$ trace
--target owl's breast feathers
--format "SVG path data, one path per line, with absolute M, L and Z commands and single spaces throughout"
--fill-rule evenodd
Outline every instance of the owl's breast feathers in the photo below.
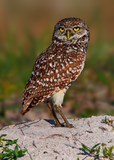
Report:
M 77 79 L 83 68 L 86 55 L 86 50 L 83 50 L 83 46 L 82 48 L 73 44 L 72 45 L 62 44 L 58 44 L 52 43 L 49 47 L 38 56 L 34 64 L 32 73 L 28 81 L 24 90 L 23 99 L 23 106 L 21 112 L 23 115 L 27 112 L 38 103 L 42 102 L 64 88 L 70 86 L 71 83 Z

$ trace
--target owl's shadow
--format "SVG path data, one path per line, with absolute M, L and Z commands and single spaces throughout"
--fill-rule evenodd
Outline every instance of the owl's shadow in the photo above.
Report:
M 44 119 L 44 120 L 52 125 L 56 126 L 56 124 L 54 120 L 53 119 L 49 120 L 51 119 Z

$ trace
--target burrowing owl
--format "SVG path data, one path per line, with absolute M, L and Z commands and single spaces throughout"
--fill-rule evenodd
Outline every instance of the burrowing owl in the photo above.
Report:
M 41 103 L 42 102 L 46 102 L 51 111 L 56 122 L 57 127 L 58 126 L 62 126 L 71 127 L 72 125 L 68 123 L 67 119 L 64 116 L 61 110 L 64 96 L 69 87 L 77 78 L 80 74 L 83 69 L 86 56 L 86 51 L 90 36 L 89 28 L 88 27 L 84 21 L 78 18 L 65 18 L 60 21 L 55 25 L 53 34 L 52 39 L 52 44 L 38 56 L 34 64 L 32 73 L 28 81 L 24 90 L 22 106 L 21 114 L 23 115 L 26 113 L 37 104 Z M 55 113 L 54 108 L 55 106 L 59 113 L 62 117 L 66 124 L 64 125 L 60 123 Z

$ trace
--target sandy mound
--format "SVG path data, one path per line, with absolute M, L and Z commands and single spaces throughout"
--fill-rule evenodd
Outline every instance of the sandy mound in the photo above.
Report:
M 76 160 L 79 156 L 80 160 L 84 159 L 84 158 L 88 160 L 94 160 L 94 158 L 89 156 L 81 150 L 78 148 L 82 147 L 81 144 L 82 143 L 91 148 L 93 146 L 98 143 L 104 143 L 108 146 L 110 147 L 110 146 L 114 145 L 114 131 L 113 127 L 109 126 L 108 124 L 100 122 L 106 117 L 104 116 L 94 116 L 90 118 L 76 119 L 69 119 L 68 121 L 72 124 L 73 124 L 74 128 L 64 128 L 66 127 L 60 128 L 54 127 L 55 123 L 54 124 L 54 120 L 42 120 L 44 119 L 27 122 L 24 122 L 20 124 L 8 126 L 3 128 L 0 132 L 0 136 L 2 134 L 7 134 L 7 138 L 14 139 L 18 139 L 18 145 L 23 149 L 25 148 L 29 150 L 25 154 L 25 155 L 17 159 L 26 160 L 55 160 L 53 159 L 62 160 Z M 108 118 L 112 120 L 114 120 L 114 116 L 105 116 Z M 109 143 L 107 143 L 111 140 L 113 140 Z M 101 154 L 102 156 L 102 151 Z

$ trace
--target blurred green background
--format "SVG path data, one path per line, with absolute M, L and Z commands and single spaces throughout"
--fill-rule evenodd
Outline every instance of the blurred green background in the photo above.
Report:
M 65 96 L 63 107 L 63 111 L 67 118 L 84 117 L 88 117 L 93 115 L 97 115 L 106 114 L 114 115 L 114 0 L 97 0 L 93 1 L 89 0 L 56 0 L 58 1 L 50 0 L 46 1 L 42 0 L 23 0 L 1 0 L 0 3 L 0 127 L 11 124 L 15 124 L 24 120 L 31 120 L 39 118 L 52 118 L 50 112 L 44 103 L 37 106 L 28 113 L 23 117 L 20 115 L 19 111 L 21 108 L 21 100 L 23 93 L 24 88 L 26 83 L 30 76 L 34 62 L 38 55 L 46 48 L 50 45 L 52 39 L 52 35 L 54 26 L 57 22 L 63 18 L 70 17 L 75 17 L 83 19 L 88 25 L 90 29 L 90 41 L 87 52 L 87 57 L 85 66 L 83 71 L 74 84 L 70 88 Z

